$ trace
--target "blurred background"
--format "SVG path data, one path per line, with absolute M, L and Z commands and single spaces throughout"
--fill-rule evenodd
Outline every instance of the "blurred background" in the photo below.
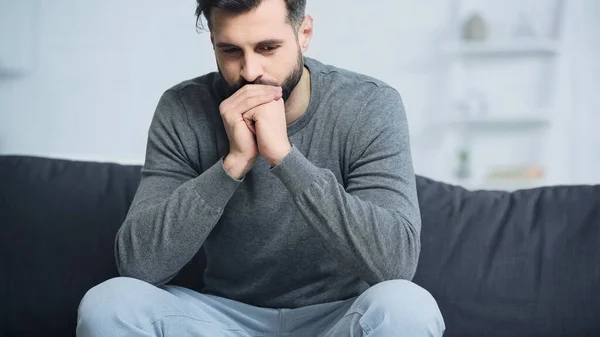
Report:
M 315 20 L 314 40 L 307 55 L 327 63 L 380 78 L 396 88 L 402 94 L 410 125 L 411 143 L 416 173 L 470 188 L 494 188 L 510 190 L 541 185 L 600 183 L 600 0 L 325 0 L 308 0 L 308 12 Z M 72 0 L 0 0 L 0 153 L 137 164 L 143 164 L 148 128 L 159 98 L 166 89 L 179 82 L 216 70 L 208 33 L 195 31 L 195 0 L 76 1 Z

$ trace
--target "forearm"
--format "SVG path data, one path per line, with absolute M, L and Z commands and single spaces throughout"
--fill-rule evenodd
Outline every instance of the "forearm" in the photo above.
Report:
M 224 170 L 222 160 L 198 176 L 180 185 L 168 195 L 160 198 L 161 190 L 170 190 L 169 180 L 162 176 L 160 180 L 153 178 L 153 172 L 146 172 L 147 177 L 143 178 L 140 187 L 127 217 L 117 235 L 115 245 L 115 251 L 118 269 L 121 275 L 138 278 L 156 285 L 164 284 L 176 275 L 187 262 L 196 254 L 215 225 L 219 220 L 225 206 L 239 185 L 239 181 L 232 179 Z
M 348 193 L 329 170 L 316 167 L 295 148 L 273 171 L 284 183 L 292 195 L 296 204 L 307 223 L 313 227 L 323 240 L 325 246 L 328 250 L 360 275 L 367 283 L 372 284 L 391 279 L 411 279 L 415 272 L 420 249 L 420 219 L 417 205 L 410 202 L 413 187 L 410 183 L 406 185 L 407 191 L 400 191 L 394 195 L 398 202 L 391 206 L 383 201 L 379 202 L 376 198 L 385 198 L 384 194 L 373 193 L 369 201 Z

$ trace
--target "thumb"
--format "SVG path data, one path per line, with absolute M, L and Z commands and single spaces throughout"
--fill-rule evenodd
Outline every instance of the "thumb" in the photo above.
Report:
M 254 120 L 252 118 L 254 114 L 252 109 L 242 115 L 242 117 L 246 125 L 251 132 L 255 135 L 256 135 L 256 131 L 255 124 Z

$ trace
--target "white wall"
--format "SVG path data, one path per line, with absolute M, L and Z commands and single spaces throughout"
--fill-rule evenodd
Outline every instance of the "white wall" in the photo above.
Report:
M 94 2 L 23 0 L 39 7 L 39 27 L 28 27 L 31 37 L 39 40 L 34 59 L 25 76 L 21 78 L 0 81 L 0 94 L 0 152 L 123 162 L 142 162 L 144 153 L 146 132 L 156 103 L 163 90 L 182 80 L 216 69 L 207 33 L 198 34 L 194 28 L 194 0 L 170 2 L 155 0 L 122 2 L 114 0 Z M 344 1 L 309 2 L 308 11 L 315 17 L 316 35 L 308 55 L 327 62 L 382 78 L 398 88 L 406 98 L 412 124 L 416 130 L 421 111 L 429 105 L 426 93 L 430 85 L 433 60 L 429 54 L 444 16 L 444 0 L 395 2 L 379 0 L 366 9 L 346 6 Z M 394 22 L 391 27 L 373 25 L 368 29 L 356 29 L 368 26 L 375 16 L 386 22 Z M 13 0 L 0 0 L 3 7 L 15 6 Z M 385 11 L 391 4 L 395 4 L 396 11 Z M 403 20 L 398 20 L 402 13 L 412 13 Z M 332 9 L 344 13 L 333 15 Z
M 0 82 L 0 152 L 131 163 L 143 162 L 147 130 L 158 99 L 163 91 L 178 82 L 215 69 L 215 63 L 209 45 L 208 34 L 196 34 L 193 1 L 168 1 L 148 0 L 124 1 L 20 0 L 38 4 L 39 8 L 38 27 L 30 27 L 39 41 L 34 61 L 25 76 Z M 2 0 L 0 8 L 13 6 L 14 0 Z
M 569 47 L 573 56 L 571 66 L 572 64 L 573 109 L 568 118 L 572 119 L 572 147 L 573 151 L 571 159 L 573 166 L 572 183 L 600 183 L 600 35 L 600 1 L 575 1 L 572 10 L 572 16 L 579 18 L 571 23 L 568 34 L 572 37 Z
M 29 34 L 36 42 L 32 52 L 33 56 L 25 75 L 17 78 L 0 78 L 0 152 L 128 163 L 143 163 L 147 130 L 159 96 L 167 88 L 178 82 L 216 69 L 207 33 L 197 34 L 195 29 L 194 0 L 179 1 L 149 0 L 117 1 L 19 0 L 33 4 L 36 25 L 29 25 Z M 448 33 L 449 15 L 452 4 L 450 0 L 374 0 L 365 5 L 353 5 L 349 0 L 308 0 L 308 11 L 315 19 L 315 37 L 308 55 L 322 61 L 378 77 L 396 87 L 403 95 L 410 123 L 416 172 L 435 177 L 450 169 L 447 157 L 441 154 L 443 146 L 432 140 L 430 122 L 444 115 L 437 98 L 438 85 L 443 65 L 436 51 Z M 599 137 L 591 132 L 586 136 L 580 136 L 567 147 L 583 165 L 592 165 L 586 158 L 591 150 L 580 144 L 590 144 Z M 600 31 L 591 14 L 583 19 L 581 10 L 570 13 L 572 21 L 589 20 L 590 35 L 597 36 Z M 590 112 L 578 114 L 578 127 L 589 125 Z M 596 0 L 577 0 L 581 8 L 598 7 Z M 598 80 L 586 78 L 573 81 L 585 82 L 585 86 L 600 87 Z M 0 12 L 15 4 L 14 0 L 0 0 Z M 590 90 L 575 97 L 581 101 L 590 100 L 593 95 Z M 589 59 L 600 59 L 600 48 L 590 49 Z M 571 100 L 562 103 L 566 109 L 572 108 Z M 561 157 L 554 164 L 563 166 L 565 159 Z M 563 180 L 572 180 L 571 174 L 563 174 Z M 587 105 L 578 110 L 592 111 Z

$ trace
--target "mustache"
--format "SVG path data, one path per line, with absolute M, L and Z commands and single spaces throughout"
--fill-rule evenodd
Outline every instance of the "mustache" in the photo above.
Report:
M 232 93 L 234 93 L 241 89 L 243 87 L 250 84 L 259 85 L 268 85 L 276 87 L 280 87 L 282 86 L 278 83 L 274 81 L 264 80 L 258 80 L 251 82 L 249 82 L 245 80 L 242 80 L 235 83 L 234 84 L 231 88 Z

